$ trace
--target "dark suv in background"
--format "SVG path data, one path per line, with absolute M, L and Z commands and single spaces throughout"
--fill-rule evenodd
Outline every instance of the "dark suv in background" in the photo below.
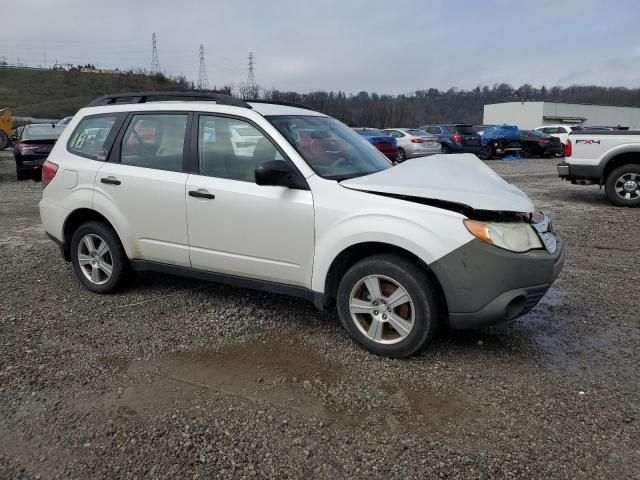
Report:
M 424 130 L 428 133 L 438 137 L 441 141 L 443 153 L 468 153 L 479 154 L 481 147 L 480 136 L 470 124 L 433 124 L 431 125 L 424 125 L 417 128 Z

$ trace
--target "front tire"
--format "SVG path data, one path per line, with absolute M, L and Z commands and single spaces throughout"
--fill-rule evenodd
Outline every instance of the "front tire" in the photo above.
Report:
M 636 164 L 629 164 L 620 166 L 609 173 L 605 185 L 606 194 L 609 200 L 615 205 L 625 207 L 640 207 L 640 165 Z
M 396 358 L 405 357 L 415 354 L 436 334 L 440 320 L 439 306 L 436 297 L 434 285 L 425 272 L 413 263 L 399 256 L 393 255 L 376 255 L 364 259 L 353 265 L 345 274 L 340 283 L 337 294 L 337 308 L 342 325 L 356 342 L 374 354 Z
M 89 290 L 96 293 L 112 293 L 122 286 L 128 274 L 129 264 L 123 247 L 115 231 L 110 226 L 101 222 L 93 221 L 84 224 L 75 231 L 72 237 L 70 249 L 72 263 L 75 274 L 81 283 Z

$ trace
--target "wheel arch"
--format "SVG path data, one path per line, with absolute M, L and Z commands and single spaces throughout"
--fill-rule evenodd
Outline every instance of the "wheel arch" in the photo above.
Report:
M 610 173 L 615 169 L 623 165 L 632 164 L 640 164 L 640 150 L 636 150 L 632 151 L 625 151 L 614 155 L 607 159 L 603 169 L 600 181 L 601 186 L 605 184 Z
M 429 267 L 420 257 L 405 248 L 387 243 L 375 241 L 367 241 L 354 244 L 342 250 L 334 259 L 329 267 L 324 283 L 324 303 L 323 307 L 331 307 L 335 304 L 335 300 L 340 280 L 344 274 L 352 265 L 365 258 L 379 254 L 392 254 L 406 259 L 418 265 L 421 270 L 430 278 L 436 288 L 436 299 L 441 302 L 442 312 L 448 312 L 445 294 L 441 284 L 435 273 Z
M 70 249 L 71 239 L 75 231 L 82 225 L 91 221 L 96 221 L 104 223 L 113 228 L 124 247 L 126 252 L 126 247 L 122 241 L 122 237 L 113 223 L 108 218 L 98 211 L 88 208 L 78 208 L 70 213 L 65 220 L 63 227 L 63 245 L 62 247 L 64 256 L 67 261 L 70 261 Z

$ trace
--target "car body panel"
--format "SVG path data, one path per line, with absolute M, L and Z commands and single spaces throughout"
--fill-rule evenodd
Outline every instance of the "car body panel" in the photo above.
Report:
M 533 212 L 533 204 L 521 190 L 505 181 L 475 156 L 470 154 L 438 155 L 431 157 L 429 162 L 405 162 L 393 168 L 369 175 L 343 181 L 342 185 L 348 188 L 444 201 L 465 205 L 474 209 L 485 210 L 523 212 Z

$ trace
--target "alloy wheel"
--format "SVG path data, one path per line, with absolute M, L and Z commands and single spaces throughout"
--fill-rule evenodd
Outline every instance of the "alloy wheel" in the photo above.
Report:
M 413 330 L 415 323 L 415 311 L 413 302 L 406 288 L 396 281 L 389 277 L 381 275 L 370 275 L 358 281 L 352 290 L 349 299 L 349 308 L 352 319 L 361 333 L 374 342 L 384 344 L 393 344 L 404 340 Z
M 634 173 L 624 173 L 616 181 L 614 187 L 617 195 L 624 200 L 634 200 L 640 198 L 640 174 Z
M 80 269 L 86 278 L 91 282 L 97 285 L 102 285 L 108 282 L 112 275 L 113 271 L 113 259 L 110 250 L 106 241 L 96 234 L 88 234 L 80 239 L 77 252 Z

